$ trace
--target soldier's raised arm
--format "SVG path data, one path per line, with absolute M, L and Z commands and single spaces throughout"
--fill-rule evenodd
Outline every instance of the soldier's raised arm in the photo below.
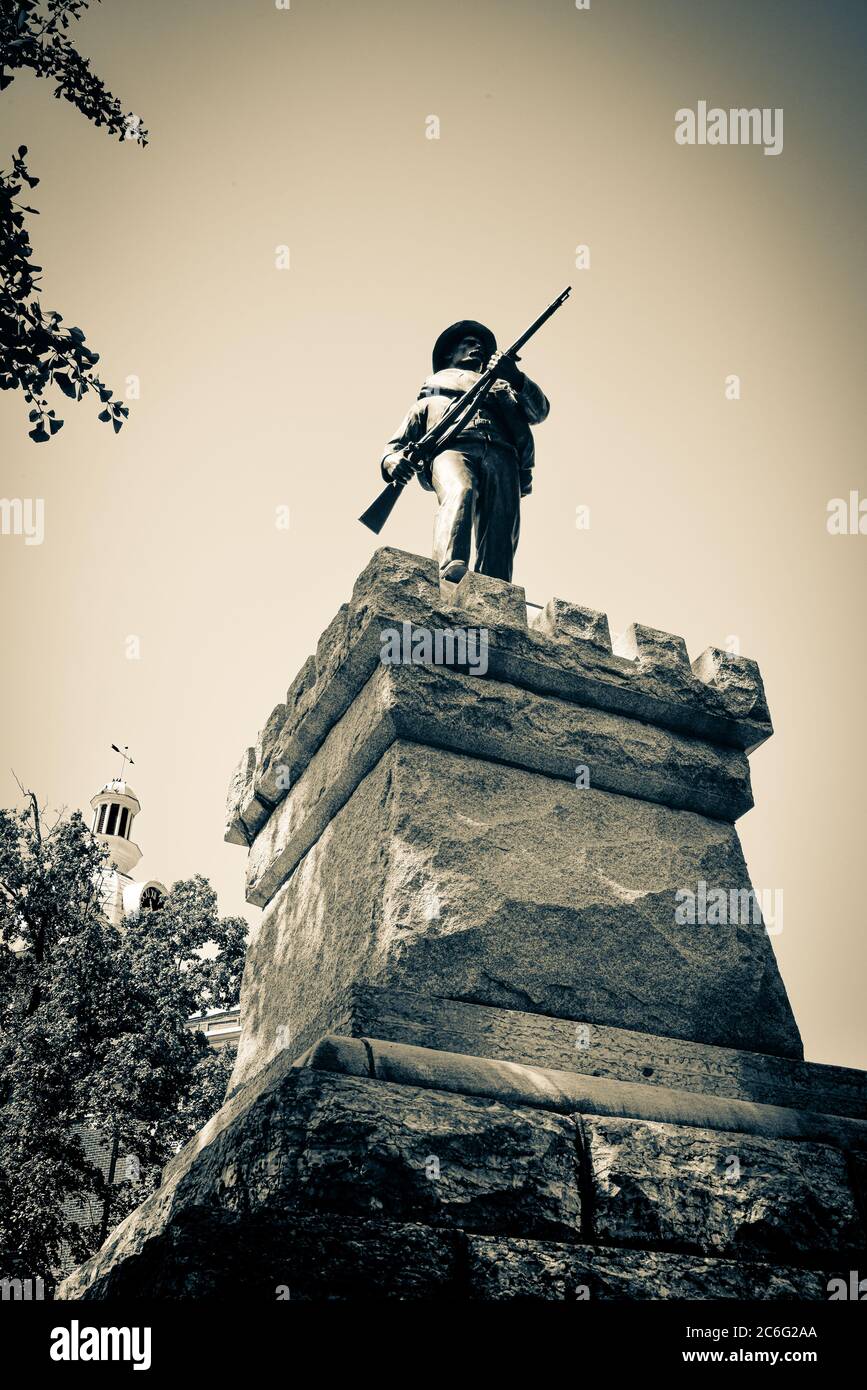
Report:
M 547 417 L 550 407 L 548 400 L 540 388 L 519 368 L 518 363 L 501 352 L 495 351 L 488 360 L 488 368 L 496 367 L 499 379 L 507 383 L 515 394 L 518 403 L 521 407 L 529 425 L 539 423 Z

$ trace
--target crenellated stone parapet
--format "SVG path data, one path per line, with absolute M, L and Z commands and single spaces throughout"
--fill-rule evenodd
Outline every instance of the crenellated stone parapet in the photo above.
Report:
M 715 746 L 720 752 L 749 753 L 771 735 L 772 727 L 757 663 L 711 646 L 691 664 L 682 638 L 636 623 L 627 630 L 619 652 L 614 653 L 605 614 L 552 598 L 530 624 L 523 588 L 469 572 L 459 585 L 440 584 L 435 562 L 383 547 L 356 581 L 350 603 L 343 605 L 264 726 L 255 745 L 244 752 L 229 790 L 226 838 L 233 843 L 250 844 L 371 677 L 382 667 L 382 631 L 408 623 L 414 629 L 438 630 L 469 626 L 487 631 L 487 670 L 471 679 L 506 684 L 531 696 L 550 697 L 569 705 L 624 717 Z M 711 797 L 703 810 L 733 820 L 751 806 L 746 761 L 729 757 L 730 775 L 741 782 L 741 792 L 730 800 Z

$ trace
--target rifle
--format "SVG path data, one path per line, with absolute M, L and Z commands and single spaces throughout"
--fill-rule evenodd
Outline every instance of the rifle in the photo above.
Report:
M 410 443 L 400 452 L 419 472 L 427 460 L 442 448 L 443 444 L 460 432 L 476 413 L 498 376 L 498 367 L 488 367 L 478 380 L 449 407 L 440 420 L 415 444 Z M 359 521 L 377 534 L 382 530 L 405 486 L 404 482 L 390 481 L 366 511 L 359 517 Z M 569 285 L 533 323 L 502 355 L 518 361 L 518 352 L 565 301 L 572 289 Z

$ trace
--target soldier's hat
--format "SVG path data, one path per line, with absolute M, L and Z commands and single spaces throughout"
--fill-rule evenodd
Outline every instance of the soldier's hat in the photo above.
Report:
M 495 335 L 488 327 L 476 321 L 462 320 L 453 324 L 442 332 L 436 341 L 433 349 L 432 362 L 434 373 L 448 365 L 448 357 L 455 346 L 461 339 L 469 334 L 473 334 L 479 337 L 485 358 L 489 357 L 497 348 Z

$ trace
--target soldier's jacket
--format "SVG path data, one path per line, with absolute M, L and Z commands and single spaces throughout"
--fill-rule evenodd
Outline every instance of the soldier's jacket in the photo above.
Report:
M 493 440 L 505 447 L 514 449 L 518 456 L 522 497 L 531 492 L 535 453 L 530 425 L 543 421 L 549 413 L 549 402 L 540 388 L 525 375 L 523 389 L 518 393 L 503 379 L 494 383 L 483 404 L 470 423 L 444 445 L 445 449 L 460 449 L 462 443 L 472 438 Z M 429 429 L 438 422 L 456 398 L 478 381 L 478 373 L 449 367 L 427 377 L 416 401 L 397 431 L 389 441 L 383 455 L 382 474 L 388 478 L 384 465 L 385 458 L 409 443 L 419 441 Z M 429 462 L 418 476 L 423 487 L 433 491 Z

